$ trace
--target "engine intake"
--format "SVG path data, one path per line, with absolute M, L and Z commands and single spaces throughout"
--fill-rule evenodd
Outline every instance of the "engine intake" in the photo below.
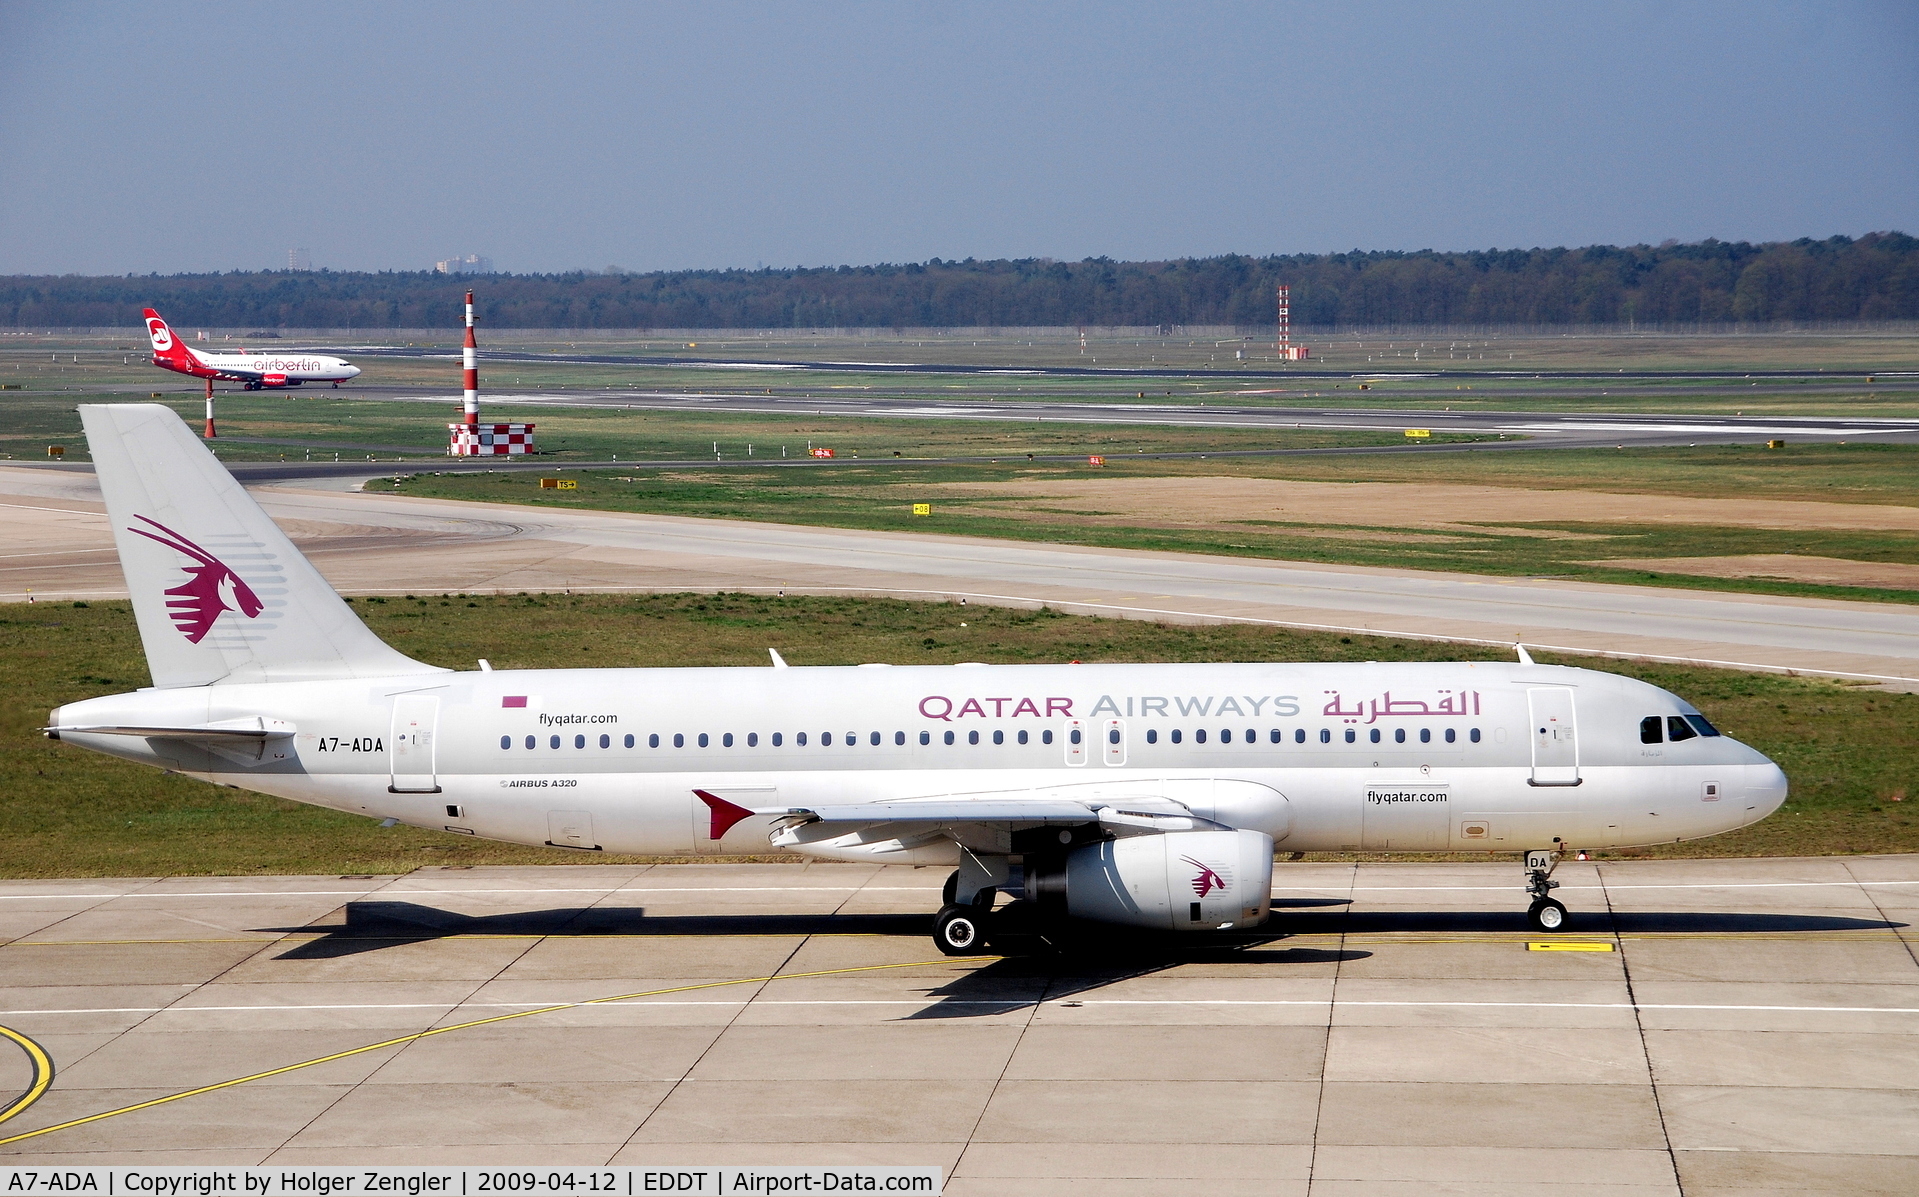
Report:
M 1260 831 L 1241 830 L 1180 832 L 1125 837 L 1080 847 L 1045 859 L 1027 858 L 1024 894 L 1049 913 L 1108 923 L 1164 930 L 1195 931 L 1259 925 L 1269 916 L 1274 839 Z

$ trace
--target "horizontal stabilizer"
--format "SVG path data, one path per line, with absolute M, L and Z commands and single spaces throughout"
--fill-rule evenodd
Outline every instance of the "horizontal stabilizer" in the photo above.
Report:
M 290 738 L 297 733 L 296 725 L 286 721 L 255 716 L 195 725 L 158 726 L 108 725 L 64 725 L 45 729 L 48 735 L 57 740 L 63 734 L 115 735 L 211 742 L 244 742 L 251 743 Z

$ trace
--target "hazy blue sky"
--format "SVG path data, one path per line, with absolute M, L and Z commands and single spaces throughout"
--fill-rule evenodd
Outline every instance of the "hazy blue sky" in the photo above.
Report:
M 0 273 L 193 271 L 284 266 L 289 246 L 309 247 L 316 267 L 415 270 L 456 252 L 490 254 L 503 271 L 750 266 L 1017 256 L 1148 258 L 1217 254 L 1789 238 L 1919 227 L 1919 4 L 1899 2 L 1742 3 L 830 4 L 187 3 L 0 3 Z

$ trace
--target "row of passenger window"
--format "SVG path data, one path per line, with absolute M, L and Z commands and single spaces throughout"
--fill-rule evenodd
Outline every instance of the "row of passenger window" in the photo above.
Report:
M 1269 731 L 1270 744 L 1280 744 L 1286 741 L 1285 730 L 1274 728 Z M 1218 741 L 1223 744 L 1235 742 L 1235 729 L 1219 729 Z M 1259 743 L 1258 729 L 1246 728 L 1242 740 L 1249 745 Z M 1051 730 L 1041 730 L 1037 737 L 1039 744 L 1052 745 L 1056 734 Z M 1300 745 L 1308 742 L 1308 730 L 1300 727 L 1293 731 L 1292 740 Z M 1016 744 L 1025 745 L 1032 741 L 1032 733 L 1023 729 L 1014 733 Z M 1008 742 L 1005 730 L 991 731 L 990 742 L 998 746 Z M 825 732 L 818 735 L 819 746 L 834 746 L 836 733 Z M 1193 742 L 1204 745 L 1210 739 L 1207 728 L 1193 731 Z M 606 733 L 596 737 L 599 749 L 613 748 L 614 738 Z M 572 748 L 581 749 L 588 747 L 588 736 L 576 733 L 572 738 Z M 767 737 L 772 748 L 785 746 L 785 734 L 776 732 Z M 688 736 L 675 732 L 670 738 L 672 748 L 684 748 Z M 965 732 L 968 745 L 982 744 L 982 732 L 975 730 Z M 1115 746 L 1123 742 L 1119 728 L 1109 728 L 1107 741 Z M 1432 743 L 1433 729 L 1417 729 L 1418 743 Z M 735 735 L 729 732 L 719 735 L 720 747 L 735 747 Z M 647 748 L 661 748 L 662 736 L 656 733 L 646 736 Z M 883 733 L 874 730 L 867 735 L 870 747 L 883 744 Z M 1318 741 L 1323 744 L 1334 742 L 1332 729 L 1319 729 Z M 847 732 L 842 739 L 846 747 L 859 745 L 859 733 Z M 1183 729 L 1172 729 L 1168 735 L 1172 744 L 1184 743 Z M 556 734 L 548 737 L 548 748 L 561 749 L 565 738 Z M 745 747 L 759 747 L 760 733 L 746 733 Z M 1158 744 L 1160 733 L 1155 728 L 1145 731 L 1146 744 Z M 907 744 L 907 732 L 895 731 L 891 739 L 897 747 Z M 949 746 L 958 742 L 955 730 L 943 731 L 942 742 Z M 635 734 L 624 734 L 621 746 L 630 749 L 638 746 Z M 1393 741 L 1402 744 L 1408 742 L 1408 730 L 1394 729 Z M 793 736 L 795 746 L 808 746 L 809 734 L 801 731 Z M 708 732 L 695 736 L 697 748 L 712 746 Z M 1357 743 L 1357 729 L 1346 728 L 1343 735 L 1344 743 Z M 1445 743 L 1456 743 L 1457 729 L 1445 728 L 1442 735 Z M 921 730 L 917 741 L 922 746 L 933 743 L 933 733 Z M 539 736 L 524 736 L 524 749 L 537 749 Z M 1382 743 L 1381 728 L 1369 729 L 1369 743 Z M 1082 730 L 1071 729 L 1068 742 L 1076 745 L 1082 743 Z M 500 736 L 501 750 L 511 750 L 515 739 L 510 735 Z M 1467 731 L 1469 742 L 1479 743 L 1482 735 L 1477 727 Z
M 1417 742 L 1432 743 L 1434 730 L 1428 728 L 1417 729 Z M 1223 728 L 1218 731 L 1219 743 L 1232 743 L 1235 735 L 1234 729 Z M 1308 729 L 1296 728 L 1291 737 L 1296 744 L 1308 743 Z M 1403 744 L 1408 742 L 1408 728 L 1393 729 L 1393 742 Z M 1276 728 L 1269 731 L 1270 744 L 1285 743 L 1286 733 Z M 1248 727 L 1243 733 L 1244 743 L 1251 744 L 1258 743 L 1258 731 Z M 1318 732 L 1319 743 L 1333 743 L 1333 729 L 1322 728 Z M 1193 732 L 1194 741 L 1201 744 L 1208 743 L 1209 733 L 1207 729 L 1198 729 Z M 1457 743 L 1457 728 L 1445 728 L 1442 739 L 1446 743 Z M 1382 743 L 1382 729 L 1372 727 L 1369 731 L 1369 743 Z M 1345 743 L 1357 743 L 1357 729 L 1345 728 L 1343 738 Z M 1481 741 L 1480 729 L 1473 728 L 1468 731 L 1468 740 L 1474 744 Z M 1169 734 L 1172 744 L 1182 743 L 1183 731 L 1175 728 Z M 1149 728 L 1145 737 L 1148 744 L 1157 743 L 1159 732 Z M 1112 742 L 1118 743 L 1116 730 Z
M 819 746 L 833 746 L 836 742 L 835 733 L 825 732 L 818 735 Z M 676 733 L 670 737 L 672 748 L 684 748 L 687 742 L 686 734 Z M 722 733 L 719 738 L 721 747 L 732 748 L 736 742 L 734 733 Z M 786 743 L 784 734 L 776 732 L 768 737 L 771 747 L 782 747 Z M 747 733 L 744 739 L 745 747 L 759 747 L 760 733 Z M 588 736 L 576 733 L 572 738 L 574 748 L 583 749 L 588 746 Z M 1054 731 L 1042 730 L 1038 735 L 1039 744 L 1054 744 Z M 698 748 L 710 747 L 712 738 L 706 732 L 694 737 Z M 662 747 L 662 736 L 656 733 L 646 736 L 648 748 Z M 859 733 L 844 733 L 843 742 L 848 747 L 859 745 Z M 613 747 L 613 736 L 602 734 L 598 736 L 598 747 L 604 749 Z M 808 746 L 810 734 L 801 732 L 793 736 L 795 746 Z M 563 736 L 553 735 L 548 738 L 548 746 L 554 750 L 563 747 Z M 870 746 L 881 746 L 883 734 L 874 730 L 868 737 Z M 524 736 L 524 748 L 531 750 L 538 746 L 539 736 Z M 907 733 L 897 730 L 893 735 L 893 744 L 903 746 L 907 741 Z M 1016 733 L 1016 743 L 1028 744 L 1032 735 L 1026 729 Z M 994 731 L 991 735 L 992 744 L 1006 743 L 1006 732 Z M 626 734 L 623 738 L 624 748 L 636 748 L 636 735 Z M 981 744 L 981 732 L 973 731 L 966 734 L 969 744 Z M 921 745 L 932 744 L 931 732 L 921 731 L 918 738 Z M 501 749 L 512 749 L 513 736 L 503 735 L 500 741 Z M 956 743 L 955 731 L 944 731 L 943 742 L 949 745 Z M 1073 744 L 1081 742 L 1081 733 L 1075 729 L 1071 734 Z

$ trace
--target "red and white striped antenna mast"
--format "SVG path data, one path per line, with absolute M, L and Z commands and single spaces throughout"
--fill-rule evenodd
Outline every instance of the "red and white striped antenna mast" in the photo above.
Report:
M 1290 342 L 1290 286 L 1286 284 L 1277 284 L 1277 335 L 1275 347 L 1282 361 L 1287 358 Z
M 463 422 L 470 427 L 477 427 L 479 420 L 477 359 L 477 345 L 475 333 L 475 314 L 473 293 L 470 289 L 465 295 L 465 334 L 463 352 L 464 391 L 463 404 Z

